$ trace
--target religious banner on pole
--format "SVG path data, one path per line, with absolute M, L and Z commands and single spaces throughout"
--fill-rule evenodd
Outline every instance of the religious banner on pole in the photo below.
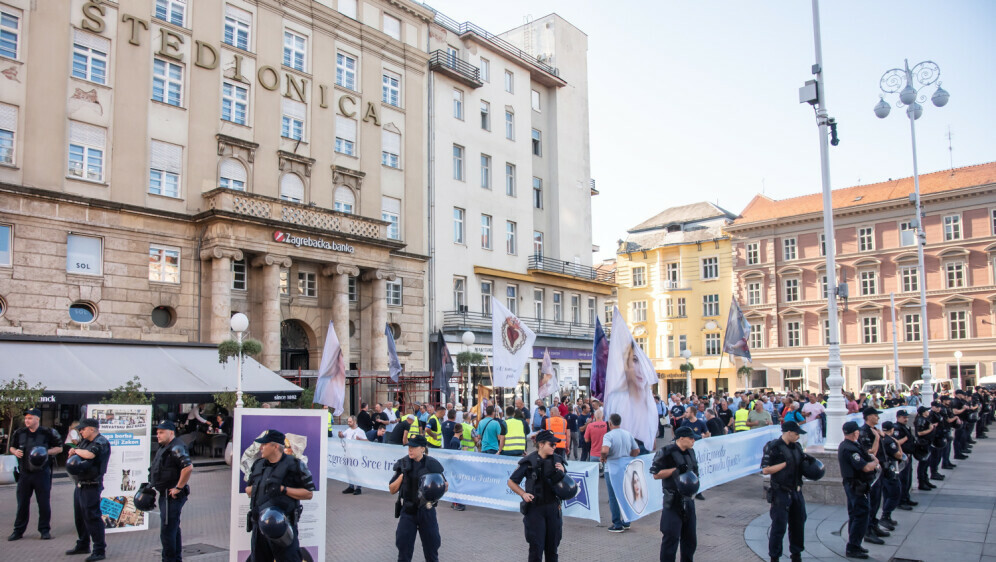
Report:
M 549 396 L 556 396 L 559 392 L 559 379 L 557 374 L 553 367 L 548 348 L 544 353 L 543 359 L 540 371 L 541 372 L 538 396 L 540 398 L 545 398 Z
M 659 421 L 651 387 L 658 382 L 658 377 L 652 363 L 634 339 L 618 307 L 614 307 L 613 316 L 613 333 L 609 345 L 605 384 L 605 398 L 604 402 L 606 420 L 610 414 L 619 413 L 622 419 L 621 427 L 627 430 L 648 449 L 653 449 Z
M 111 446 L 111 453 L 103 481 L 104 485 L 100 505 L 103 522 L 107 533 L 149 529 L 148 515 L 135 507 L 133 497 L 140 485 L 149 481 L 149 474 L 151 442 L 152 405 L 132 405 L 92 404 L 87 406 L 87 415 L 98 421 L 100 433 L 106 437 Z
M 532 348 L 536 337 L 535 333 L 496 299 L 492 296 L 492 315 L 493 319 L 492 344 L 492 351 L 494 363 L 493 372 L 493 383 L 495 387 L 513 388 L 517 386 L 521 377 L 523 370 L 532 354 Z
M 332 322 L 330 322 L 320 365 L 313 399 L 313 403 L 321 404 L 333 410 L 333 415 L 338 416 L 342 414 L 345 395 L 345 386 L 346 368 L 341 346 Z

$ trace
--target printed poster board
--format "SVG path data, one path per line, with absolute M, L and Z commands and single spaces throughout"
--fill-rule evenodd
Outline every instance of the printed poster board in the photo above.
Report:
M 104 486 L 101 501 L 101 512 L 107 533 L 149 529 L 147 513 L 136 509 L 133 499 L 139 485 L 148 481 L 148 473 L 150 462 L 152 431 L 152 405 L 132 405 L 90 404 L 86 409 L 88 416 L 98 420 L 100 433 L 107 438 L 111 446 L 110 456 L 103 482 Z

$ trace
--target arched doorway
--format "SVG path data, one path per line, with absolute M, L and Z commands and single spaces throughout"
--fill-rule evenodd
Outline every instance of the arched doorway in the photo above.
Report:
M 286 320 L 281 322 L 281 370 L 309 370 L 309 351 L 310 343 L 305 326 L 298 320 Z

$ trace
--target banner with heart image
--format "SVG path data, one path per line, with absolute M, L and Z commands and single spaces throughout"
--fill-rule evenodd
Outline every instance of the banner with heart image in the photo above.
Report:
M 536 338 L 535 333 L 496 299 L 492 297 L 493 332 L 492 337 L 493 361 L 493 383 L 494 387 L 514 388 L 519 382 L 525 366 L 533 351 L 533 344 Z

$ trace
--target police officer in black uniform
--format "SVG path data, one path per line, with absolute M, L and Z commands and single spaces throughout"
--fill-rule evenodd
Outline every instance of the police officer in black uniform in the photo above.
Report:
M 762 474 L 771 475 L 769 496 L 771 524 L 769 536 L 769 555 L 772 562 L 778 562 L 783 550 L 783 540 L 787 527 L 789 534 L 791 562 L 800 562 L 804 546 L 804 532 L 807 515 L 805 501 L 801 490 L 803 477 L 802 464 L 806 454 L 798 442 L 800 435 L 806 433 L 797 422 L 789 421 L 781 424 L 782 434 L 780 438 L 772 440 L 765 445 L 761 464 Z
M 900 500 L 898 508 L 902 510 L 909 511 L 919 503 L 911 499 L 912 474 L 915 446 L 917 440 L 909 426 L 909 417 L 906 410 L 897 410 L 895 430 L 893 437 L 900 446 L 901 450 L 907 457 L 906 465 L 900 474 Z
M 562 523 L 561 500 L 555 495 L 553 487 L 565 477 L 567 461 L 555 451 L 557 444 L 561 442 L 551 430 L 542 430 L 535 435 L 537 449 L 520 460 L 517 467 L 508 480 L 508 487 L 522 498 L 522 508 L 526 540 L 529 545 L 529 562 L 540 562 L 546 554 L 546 560 L 555 562 L 558 558 L 557 550 L 562 537 Z M 525 489 L 519 486 L 523 479 L 527 479 Z
M 898 524 L 891 516 L 894 510 L 899 506 L 902 492 L 900 476 L 902 471 L 899 466 L 903 460 L 903 453 L 900 445 L 894 437 L 895 426 L 891 421 L 882 422 L 882 428 L 880 446 L 885 455 L 886 462 L 883 466 L 882 505 L 882 516 L 879 522 L 894 529 Z
M 110 456 L 111 446 L 107 439 L 99 433 L 99 425 L 96 419 L 84 418 L 77 427 L 81 438 L 79 444 L 69 450 L 67 465 L 74 455 L 93 466 L 87 475 L 76 477 L 74 497 L 74 516 L 78 537 L 75 547 L 65 553 L 69 555 L 90 553 L 91 542 L 93 549 L 91 555 L 86 558 L 86 562 L 92 562 L 105 559 L 106 548 L 105 529 L 100 508 L 103 479 Z
M 696 434 L 689 427 L 680 427 L 674 431 L 675 442 L 656 452 L 650 471 L 654 478 L 662 481 L 663 499 L 663 508 L 660 523 L 660 529 L 663 534 L 660 555 L 660 562 L 674 562 L 680 544 L 682 562 L 691 562 L 697 546 L 696 516 L 694 498 L 684 496 L 679 492 L 677 482 L 679 476 L 688 472 L 698 475 L 698 465 L 693 449 Z
M 974 405 L 964 390 L 958 389 L 955 393 L 955 397 L 952 403 L 952 413 L 957 417 L 954 443 L 956 452 L 955 459 L 965 460 L 971 451 L 971 446 L 974 442 L 971 438 L 971 433 L 974 426 L 973 415 L 977 413 L 978 407 Z
M 259 444 L 261 457 L 253 462 L 245 491 L 250 498 L 247 530 L 252 532 L 250 562 L 302 562 L 297 525 L 302 509 L 300 501 L 312 499 L 315 488 L 312 475 L 304 462 L 290 454 L 285 453 L 285 435 L 277 430 L 270 429 L 254 441 Z M 286 544 L 270 540 L 260 529 L 260 516 L 269 508 L 274 508 L 283 514 L 284 520 L 290 527 L 291 540 Z
M 16 490 L 17 510 L 12 534 L 8 538 L 8 542 L 21 539 L 29 523 L 31 497 L 34 493 L 38 506 L 38 529 L 42 540 L 51 539 L 51 518 L 50 495 L 52 479 L 52 456 L 62 451 L 60 435 L 55 430 L 40 425 L 41 411 L 35 407 L 24 412 L 24 427 L 18 429 L 11 435 L 9 452 L 18 458 L 19 475 Z M 31 462 L 30 454 L 36 447 L 42 447 L 47 451 L 44 461 L 39 465 L 37 460 Z
M 866 407 L 862 412 L 865 423 L 860 429 L 859 443 L 873 456 L 877 459 L 880 465 L 884 465 L 886 460 L 885 452 L 881 442 L 881 431 L 874 427 L 878 424 L 880 411 L 872 407 Z M 889 536 L 890 524 L 879 522 L 878 513 L 882 503 L 883 481 L 879 477 L 872 485 L 870 491 L 870 515 L 866 541 L 876 544 L 884 544 L 881 538 Z
M 959 420 L 952 410 L 952 398 L 948 394 L 941 397 L 941 415 L 944 422 L 942 429 L 945 441 L 940 457 L 940 464 L 941 468 L 951 470 L 958 466 L 951 462 L 951 453 L 954 441 L 953 436 Z
M 193 470 L 193 466 L 185 444 L 176 437 L 176 427 L 173 422 L 166 420 L 157 425 L 157 439 L 159 446 L 150 468 L 150 484 L 158 494 L 161 524 L 160 536 L 162 547 L 162 561 L 181 561 L 182 545 L 180 525 L 181 511 L 186 502 L 190 492 L 188 482 Z
M 408 455 L 400 459 L 395 463 L 393 476 L 389 484 L 390 494 L 400 493 L 395 512 L 399 520 L 396 532 L 396 541 L 399 562 L 410 562 L 413 556 L 416 534 L 420 535 L 425 562 L 438 562 L 438 550 L 441 543 L 434 502 L 428 502 L 419 496 L 419 484 L 422 476 L 431 473 L 443 475 L 443 467 L 438 461 L 428 455 L 428 442 L 421 434 L 408 438 Z
M 937 487 L 930 482 L 928 471 L 932 468 L 931 464 L 935 456 L 933 445 L 936 429 L 932 409 L 924 405 L 917 408 L 917 416 L 914 422 L 914 433 L 917 437 L 914 452 L 919 452 L 917 470 L 918 491 L 930 491 Z M 926 446 L 926 458 L 923 457 L 923 450 Z
M 862 541 L 873 537 L 866 536 L 869 525 L 871 484 L 877 476 L 878 460 L 858 443 L 860 431 L 857 422 L 849 421 L 844 423 L 842 429 L 845 440 L 840 443 L 837 452 L 844 490 L 847 498 L 848 521 L 848 540 L 845 553 L 848 558 L 868 559 L 868 551 L 861 546 Z

